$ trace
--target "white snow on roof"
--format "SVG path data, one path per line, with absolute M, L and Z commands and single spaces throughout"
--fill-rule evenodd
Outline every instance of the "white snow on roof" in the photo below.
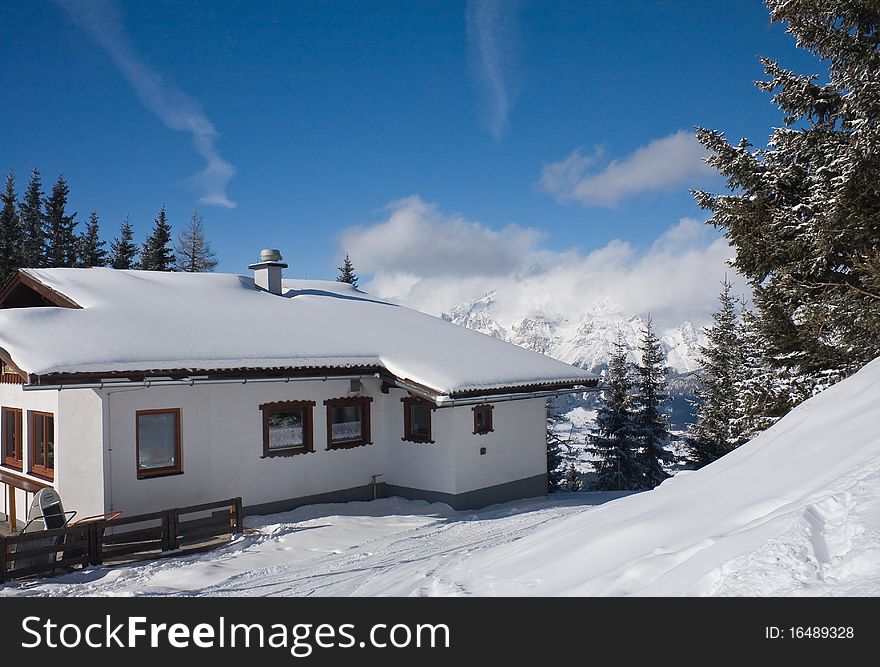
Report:
M 201 370 L 381 366 L 397 377 L 428 386 L 441 394 L 559 382 L 580 382 L 593 377 L 580 369 L 410 309 L 371 296 L 344 283 L 326 281 L 284 280 L 282 297 L 257 289 L 251 277 L 228 274 L 195 274 L 105 269 L 25 269 L 28 275 L 76 302 L 82 309 L 43 307 L 0 310 L 0 345 L 23 371 L 34 374 L 185 369 Z

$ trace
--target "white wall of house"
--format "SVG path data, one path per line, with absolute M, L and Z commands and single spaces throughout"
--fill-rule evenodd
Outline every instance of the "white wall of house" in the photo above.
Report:
M 374 422 L 373 440 L 376 444 L 337 450 L 326 450 L 326 410 L 323 400 L 351 395 L 348 379 L 281 383 L 261 383 L 154 387 L 113 394 L 109 399 L 109 440 L 112 450 L 105 492 L 107 507 L 131 514 L 152 511 L 167 506 L 183 506 L 240 495 L 247 506 L 369 485 L 371 474 L 382 473 L 382 452 Z M 135 428 L 135 414 L 139 409 L 181 408 L 182 475 L 137 479 Z M 313 400 L 314 452 L 263 459 L 263 428 L 261 404 L 289 400 Z M 364 380 L 361 394 L 374 396 L 373 415 L 380 393 L 378 380 Z
M 56 443 L 55 487 L 59 493 L 66 510 L 77 510 L 76 519 L 101 514 L 105 511 L 104 490 L 104 420 L 102 399 L 94 389 L 72 389 L 59 392 L 25 392 L 29 395 L 56 393 L 58 405 L 55 415 Z
M 485 434 L 473 434 L 473 409 L 467 406 L 440 410 L 444 435 L 448 432 L 454 454 L 455 476 L 455 493 L 458 494 L 545 474 L 547 465 L 546 456 L 546 414 L 545 399 L 528 399 L 512 402 L 493 403 L 493 431 Z M 480 455 L 481 447 L 486 449 L 486 454 Z
M 326 399 L 352 395 L 348 380 L 179 386 L 103 390 L 23 391 L 19 385 L 0 385 L 0 404 L 9 407 L 51 412 L 55 415 L 56 441 L 55 484 L 67 508 L 77 510 L 79 517 L 119 509 L 127 515 L 239 496 L 250 506 L 368 486 L 373 474 L 389 485 L 445 494 L 459 494 L 540 475 L 546 472 L 544 399 L 534 399 L 494 404 L 492 433 L 473 435 L 473 411 L 469 405 L 432 411 L 432 444 L 403 441 L 403 390 L 393 389 L 383 395 L 378 379 L 364 379 L 360 394 L 371 396 L 372 445 L 338 450 L 326 449 Z M 182 475 L 137 479 L 135 411 L 178 407 L 181 412 Z M 314 452 L 284 457 L 263 458 L 262 403 L 288 400 L 314 400 L 313 410 Z M 19 518 L 24 520 L 29 500 L 20 491 L 16 502 Z M 29 464 L 29 452 L 25 451 L 25 472 Z M 28 438 L 25 417 L 24 442 Z

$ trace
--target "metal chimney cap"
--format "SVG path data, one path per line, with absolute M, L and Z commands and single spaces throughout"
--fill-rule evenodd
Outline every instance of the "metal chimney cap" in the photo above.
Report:
M 281 251 L 277 249 L 268 248 L 260 250 L 260 262 L 278 262 L 282 260 L 282 256 Z

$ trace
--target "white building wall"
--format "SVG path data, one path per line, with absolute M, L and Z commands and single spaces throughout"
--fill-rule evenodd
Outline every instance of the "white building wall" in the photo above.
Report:
M 473 434 L 473 407 L 465 406 L 439 410 L 435 414 L 442 413 L 444 431 L 450 433 L 450 445 L 454 452 L 455 472 L 455 493 L 459 494 L 546 474 L 546 414 L 545 399 L 528 399 L 516 401 L 493 403 L 493 431 L 483 435 Z M 481 456 L 480 449 L 485 447 L 486 453 Z
M 370 484 L 372 475 L 381 473 L 384 463 L 376 405 L 382 396 L 378 380 L 364 380 L 361 395 L 373 396 L 373 445 L 335 450 L 326 450 L 326 399 L 349 396 L 349 380 L 314 381 L 155 387 L 114 393 L 109 398 L 109 443 L 112 448 L 105 494 L 108 508 L 122 510 L 128 515 L 173 506 L 181 506 L 240 496 L 248 506 L 360 487 Z M 137 480 L 135 433 L 135 414 L 138 409 L 181 408 L 182 474 Z M 263 434 L 261 404 L 289 400 L 310 400 L 316 403 L 313 414 L 315 452 L 282 457 L 263 458 Z
M 55 417 L 56 438 L 55 487 L 58 491 L 66 510 L 76 510 L 77 514 L 74 519 L 103 514 L 105 510 L 104 487 L 104 420 L 102 399 L 95 390 L 87 389 L 72 389 L 59 392 L 43 391 L 26 393 L 31 394 L 57 394 L 58 407 Z
M 404 390 L 392 389 L 384 396 L 386 408 L 383 418 L 384 430 L 383 435 L 387 444 L 385 455 L 384 482 L 396 486 L 450 494 L 455 492 L 455 470 L 454 451 L 450 420 L 446 414 L 450 410 L 435 410 L 432 415 L 432 436 L 435 443 L 420 443 L 403 440 L 404 430 L 404 409 L 401 399 L 408 395 Z

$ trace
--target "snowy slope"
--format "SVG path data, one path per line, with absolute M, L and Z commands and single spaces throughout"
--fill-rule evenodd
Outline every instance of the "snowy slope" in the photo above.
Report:
M 389 499 L 374 502 L 306 507 L 287 514 L 251 518 L 252 533 L 223 549 L 186 558 L 157 561 L 141 566 L 93 570 L 32 584 L 15 583 L 0 587 L 0 595 L 812 595 L 880 595 L 880 360 L 799 406 L 758 438 L 701 471 L 679 474 L 653 491 L 608 501 L 609 494 L 565 494 L 501 505 L 476 512 L 455 512 L 444 505 Z

